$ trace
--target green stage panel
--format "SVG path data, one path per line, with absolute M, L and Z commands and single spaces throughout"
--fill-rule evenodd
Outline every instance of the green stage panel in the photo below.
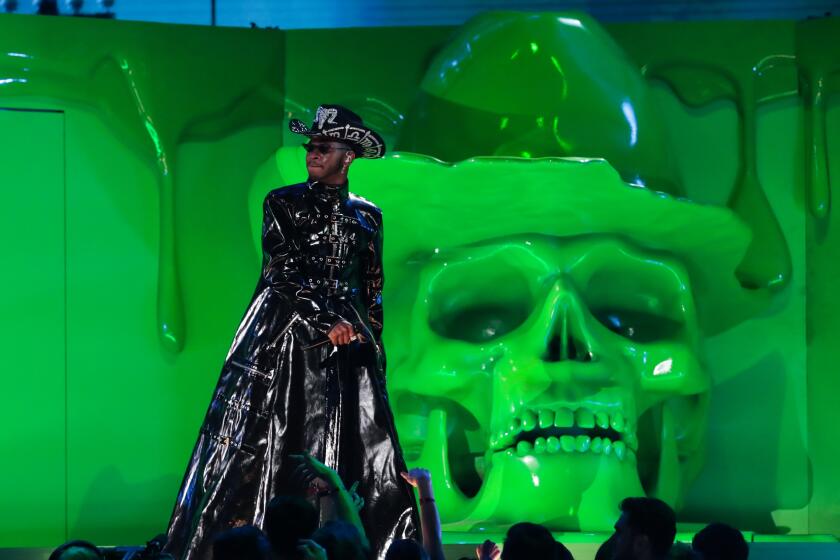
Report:
M 0 310 L 0 350 L 4 358 L 2 372 L 5 389 L 0 415 L 3 475 L 0 480 L 0 542 L 13 541 L 21 546 L 35 546 L 47 542 L 60 542 L 65 534 L 67 474 L 65 396 L 66 372 L 65 306 L 64 167 L 65 163 L 64 113 L 0 110 L 0 181 L 2 185 L 2 204 L 0 208 L 0 257 L 2 264 Z
M 17 265 L 3 291 L 30 306 L 45 304 L 44 293 L 67 303 L 57 319 L 32 312 L 41 322 L 18 327 L 14 317 L 1 322 L 5 330 L 34 333 L 44 342 L 41 324 L 66 329 L 66 358 L 61 368 L 60 422 L 33 408 L 42 423 L 16 422 L 7 431 L 23 441 L 47 442 L 39 426 L 59 426 L 62 439 L 50 442 L 51 457 L 61 456 L 60 471 L 45 473 L 0 462 L 0 478 L 13 489 L 1 498 L 12 512 L 49 508 L 44 495 L 61 496 L 61 520 L 57 531 L 44 530 L 44 518 L 20 517 L 8 532 L 0 530 L 0 547 L 54 547 L 67 538 L 89 539 L 100 545 L 142 543 L 165 529 L 190 450 L 219 372 L 219 366 L 259 271 L 257 256 L 250 253 L 245 194 L 256 167 L 273 153 L 282 137 L 284 35 L 281 31 L 175 26 L 69 18 L 39 18 L 1 14 L 0 19 L 0 107 L 57 111 L 63 116 L 65 196 L 55 200 L 66 219 L 57 233 L 41 231 L 24 203 L 9 199 L 6 235 L 28 254 L 39 248 L 38 264 L 55 270 L 45 259 L 42 238 L 61 241 L 66 273 L 56 287 L 39 288 L 34 270 Z M 29 396 L 31 384 L 56 370 L 41 356 L 58 345 L 46 341 L 20 380 L 6 382 L 8 394 L 26 394 L 22 406 L 42 405 L 49 413 L 58 405 Z M 6 143 L 20 146 L 38 134 L 2 125 L 4 157 L 29 166 L 46 166 L 42 152 L 11 152 Z M 24 348 L 27 359 L 36 352 L 5 336 L 9 348 Z M 4 185 L 6 197 L 35 190 Z M 13 529 L 25 526 L 38 530 L 38 538 Z M 36 180 L 38 190 L 43 193 L 47 179 Z M 3 459 L 7 449 L 21 447 L 4 441 Z

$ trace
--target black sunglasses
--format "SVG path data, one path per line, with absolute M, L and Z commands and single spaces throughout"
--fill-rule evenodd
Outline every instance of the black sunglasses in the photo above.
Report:
M 316 151 L 324 155 L 328 154 L 334 150 L 351 151 L 351 148 L 341 147 L 336 147 L 329 144 L 314 144 L 310 142 L 301 145 L 308 152 Z

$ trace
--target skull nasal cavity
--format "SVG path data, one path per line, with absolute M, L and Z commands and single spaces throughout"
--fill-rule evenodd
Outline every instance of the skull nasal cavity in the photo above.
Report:
M 571 361 L 588 362 L 592 361 L 593 357 L 589 346 L 585 341 L 579 325 L 573 320 L 573 314 L 568 313 L 566 309 L 558 308 L 548 334 L 543 360 L 549 362 Z

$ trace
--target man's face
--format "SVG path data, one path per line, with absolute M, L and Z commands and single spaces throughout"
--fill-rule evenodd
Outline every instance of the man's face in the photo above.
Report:
M 309 178 L 313 180 L 320 180 L 329 182 L 335 179 L 340 175 L 348 155 L 352 158 L 351 152 L 348 147 L 341 143 L 322 138 L 315 137 L 308 142 L 315 148 L 306 153 L 306 162 Z M 324 151 L 328 153 L 321 153 Z

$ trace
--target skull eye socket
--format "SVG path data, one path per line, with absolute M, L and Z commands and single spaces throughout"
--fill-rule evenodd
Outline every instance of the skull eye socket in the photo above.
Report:
M 486 270 L 481 274 L 465 277 L 450 269 L 447 274 L 442 274 L 430 285 L 429 298 L 429 324 L 432 331 L 442 337 L 473 343 L 484 343 L 500 337 L 514 330 L 527 320 L 533 307 L 532 294 L 529 284 L 519 271 L 502 268 Z
M 683 326 L 682 322 L 657 314 L 631 309 L 602 308 L 591 311 L 601 324 L 613 332 L 633 341 L 644 343 L 673 339 L 681 330 Z
M 686 322 L 687 299 L 689 295 L 686 278 L 680 271 L 653 260 L 624 257 L 615 259 L 591 274 L 585 284 L 584 298 L 591 313 L 604 327 L 625 338 L 642 343 L 677 339 L 683 335 Z
M 481 343 L 493 340 L 510 332 L 523 323 L 527 317 L 527 310 L 523 314 L 519 309 L 493 304 L 481 304 L 477 303 L 460 309 L 453 309 L 439 315 L 430 322 L 432 330 L 441 336 L 473 343 Z

